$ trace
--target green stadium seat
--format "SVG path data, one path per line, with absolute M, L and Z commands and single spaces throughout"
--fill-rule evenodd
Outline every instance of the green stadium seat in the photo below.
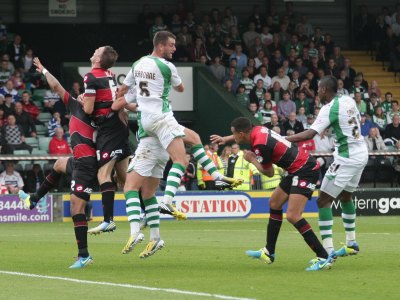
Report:
M 14 150 L 13 153 L 15 155 L 30 155 L 30 152 L 27 150 Z
M 51 137 L 41 137 L 39 140 L 39 149 L 41 150 L 45 150 L 47 154 L 48 153 L 49 143 L 51 139 Z
M 38 141 L 36 137 L 26 137 L 25 140 L 26 143 L 34 148 L 38 148 Z
M 44 123 L 47 123 L 52 117 L 51 113 L 45 112 L 41 112 L 38 117 L 38 120 Z
M 36 131 L 37 135 L 41 136 L 45 136 L 47 134 L 48 130 L 46 126 L 44 125 L 36 125 Z M 39 141 L 41 138 L 40 136 Z
M 31 154 L 34 155 L 46 155 L 48 154 L 46 150 L 35 149 L 35 148 L 33 149 Z

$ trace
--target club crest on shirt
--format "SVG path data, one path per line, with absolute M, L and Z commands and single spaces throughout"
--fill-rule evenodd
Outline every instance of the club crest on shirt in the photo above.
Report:
M 349 116 L 353 116 L 355 114 L 355 110 L 354 109 L 351 109 L 347 110 L 348 117 Z

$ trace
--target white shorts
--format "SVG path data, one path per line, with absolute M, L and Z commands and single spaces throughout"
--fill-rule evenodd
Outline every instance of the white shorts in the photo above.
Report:
M 351 193 L 355 191 L 359 184 L 360 179 L 363 171 L 367 163 L 361 163 L 359 162 L 350 164 L 348 163 L 342 163 L 338 160 L 334 160 L 334 162 L 330 166 L 327 171 L 321 185 L 321 190 L 332 197 L 337 198 L 342 191 L 344 190 Z
M 153 136 L 158 138 L 163 148 L 167 149 L 170 143 L 177 137 L 184 137 L 185 135 L 184 131 L 185 127 L 179 124 L 174 117 L 172 112 L 162 114 L 155 114 L 141 113 L 141 117 L 140 121 L 143 129 L 149 136 Z
M 158 139 L 154 137 L 147 137 L 141 139 L 139 143 L 138 147 L 135 152 L 135 157 L 131 161 L 128 167 L 128 173 L 133 170 L 143 177 L 147 177 L 162 178 L 165 167 L 169 159 L 169 154 L 162 146 Z

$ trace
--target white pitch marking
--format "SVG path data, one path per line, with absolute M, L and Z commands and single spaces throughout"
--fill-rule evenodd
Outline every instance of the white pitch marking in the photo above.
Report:
M 206 297 L 210 297 L 219 299 L 238 300 L 256 300 L 252 298 L 245 298 L 229 296 L 224 295 L 207 293 L 199 292 L 194 292 L 176 289 L 168 288 L 159 288 L 143 286 L 128 284 L 120 284 L 108 282 L 93 281 L 76 279 L 72 278 L 52 276 L 19 272 L 15 272 L 0 270 L 0 274 L 28 277 L 55 280 L 66 281 L 70 282 L 79 283 L 99 285 L 130 288 L 133 289 L 138 289 L 152 291 L 160 291 L 168 293 L 182 294 L 186 295 Z

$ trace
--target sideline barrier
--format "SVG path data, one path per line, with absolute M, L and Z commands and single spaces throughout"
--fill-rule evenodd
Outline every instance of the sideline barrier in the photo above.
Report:
M 43 198 L 33 210 L 26 210 L 23 208 L 23 204 L 19 199 L 18 195 L 1 195 L 0 200 L 0 223 L 6 223 L 25 222 L 29 223 L 36 222 L 53 222 L 53 195 L 48 195 Z
M 187 214 L 188 219 L 243 218 L 255 219 L 269 217 L 269 199 L 272 194 L 270 191 L 254 191 L 250 192 L 230 191 L 216 192 L 178 192 L 176 198 L 176 204 L 178 209 Z M 398 197 L 400 189 L 395 189 L 382 188 L 378 189 L 360 189 L 354 193 L 354 198 L 356 210 L 358 216 L 375 216 L 400 215 L 400 197 Z M 127 220 L 125 208 L 125 199 L 123 193 L 117 193 L 115 197 L 114 211 L 115 221 Z M 93 207 L 93 221 L 101 221 L 103 216 L 101 200 L 101 194 L 95 193 L 91 195 Z M 304 211 L 304 217 L 318 217 L 318 209 L 316 201 L 318 196 L 318 190 L 313 195 L 312 199 L 308 201 Z M 63 195 L 63 221 L 71 221 L 69 195 Z M 339 202 L 335 201 L 332 206 L 334 216 L 341 216 L 341 210 Z M 161 215 L 161 219 L 172 219 L 172 217 L 165 215 Z M 157 199 L 161 201 L 162 193 L 156 193 Z M 287 205 L 284 205 L 284 212 L 286 212 Z

